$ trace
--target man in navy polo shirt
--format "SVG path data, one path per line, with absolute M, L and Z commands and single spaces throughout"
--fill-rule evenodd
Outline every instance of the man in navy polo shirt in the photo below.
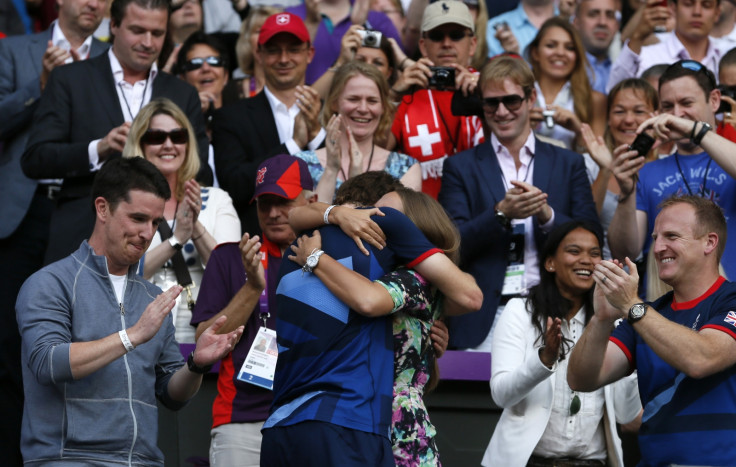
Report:
M 727 227 L 723 212 L 714 202 L 698 196 L 673 196 L 662 203 L 652 234 L 654 254 L 661 280 L 674 289 L 652 303 L 641 303 L 637 295 L 638 277 L 634 264 L 627 258 L 630 275 L 618 263 L 603 261 L 595 267 L 595 313 L 569 358 L 568 381 L 572 390 L 588 392 L 613 382 L 634 370 L 638 370 L 640 393 L 644 409 L 639 437 L 643 465 L 696 465 L 719 466 L 734 465 L 736 446 L 733 441 L 736 436 L 736 286 L 719 274 L 718 265 L 724 251 Z M 612 332 L 614 322 L 620 318 L 628 318 Z

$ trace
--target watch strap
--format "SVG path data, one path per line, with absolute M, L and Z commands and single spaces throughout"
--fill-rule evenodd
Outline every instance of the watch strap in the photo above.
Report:
M 188 369 L 192 372 L 199 374 L 205 374 L 211 371 L 213 365 L 197 366 L 193 359 L 193 350 L 189 355 L 187 359 L 187 363 Z
M 711 125 L 706 122 L 700 122 L 702 126 L 698 133 L 692 138 L 692 142 L 696 145 L 700 145 L 705 135 L 712 129 Z
M 494 207 L 495 216 L 496 220 L 506 229 L 510 229 L 511 225 L 511 220 L 507 217 L 505 213 L 504 213 L 496 207 L 495 209 Z

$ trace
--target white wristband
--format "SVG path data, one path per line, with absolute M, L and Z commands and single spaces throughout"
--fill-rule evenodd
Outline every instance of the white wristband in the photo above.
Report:
M 131 352 L 135 348 L 129 338 L 127 334 L 126 330 L 123 330 L 119 331 L 119 336 L 126 350 L 126 352 Z
M 336 205 L 329 205 L 331 206 L 327 207 L 324 213 L 323 219 L 324 221 L 325 226 L 326 225 L 330 224 L 329 220 L 328 219 L 329 213 L 330 213 L 332 209 L 336 207 Z

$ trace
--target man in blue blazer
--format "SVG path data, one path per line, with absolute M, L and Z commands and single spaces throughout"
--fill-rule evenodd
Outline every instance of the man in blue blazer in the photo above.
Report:
M 447 159 L 444 164 L 442 187 L 438 199 L 459 228 L 461 236 L 461 268 L 475 277 L 484 295 L 484 302 L 480 311 L 449 319 L 450 347 L 490 351 L 493 324 L 496 315 L 510 298 L 522 295 L 539 280 L 539 263 L 537 254 L 552 227 L 573 219 L 585 219 L 599 223 L 582 155 L 539 141 L 532 132 L 530 115 L 536 100 L 533 75 L 527 64 L 521 59 L 506 56 L 493 59 L 484 69 L 480 78 L 487 138 L 485 143 Z
M 4 413 L 4 421 L 0 426 L 0 452 L 4 453 L 3 465 L 21 465 L 19 445 L 23 398 L 20 362 L 20 338 L 15 318 L 14 306 L 19 289 L 25 280 L 43 265 L 43 256 L 48 240 L 50 215 L 53 208 L 53 197 L 59 181 L 45 180 L 40 183 L 25 176 L 22 171 L 20 161 L 28 139 L 32 116 L 38 104 L 45 78 L 52 69 L 76 59 L 81 60 L 99 55 L 108 49 L 108 45 L 93 38 L 92 34 L 101 22 L 105 9 L 104 0 L 66 0 L 60 2 L 58 20 L 46 31 L 32 35 L 15 36 L 0 40 L 0 220 L 0 320 L 0 413 Z
M 21 164 L 25 175 L 34 178 L 64 178 L 51 219 L 51 234 L 45 257 L 46 264 L 66 257 L 78 248 L 79 244 L 91 234 L 94 224 L 94 213 L 92 209 L 91 188 L 96 173 L 105 161 L 120 156 L 132 121 L 143 106 L 156 97 L 167 97 L 180 107 L 189 118 L 196 134 L 201 164 L 198 180 L 205 185 L 212 184 L 212 174 L 207 163 L 208 143 L 199 97 L 194 87 L 171 75 L 159 71 L 155 65 L 164 42 L 170 7 L 168 0 L 113 0 L 110 25 L 113 44 L 108 52 L 98 57 L 54 70 L 51 74 L 34 117 L 34 124 Z

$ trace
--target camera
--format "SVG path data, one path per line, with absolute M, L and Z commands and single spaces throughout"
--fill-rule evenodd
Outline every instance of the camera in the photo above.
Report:
M 736 100 L 736 86 L 719 85 L 717 88 L 720 90 L 722 96 L 726 96 Z M 716 113 L 731 112 L 731 105 L 721 99 L 720 105 Z
M 635 139 L 632 143 L 628 148 L 631 151 L 637 151 L 639 157 L 644 157 L 648 154 L 655 142 L 655 138 L 645 133 L 640 133 Z
M 378 31 L 372 30 L 357 30 L 358 33 L 361 37 L 362 41 L 362 46 L 374 48 L 380 48 L 381 41 L 382 37 L 382 33 Z
M 447 67 L 438 66 L 429 68 L 432 74 L 429 80 L 429 86 L 439 89 L 455 88 L 455 69 L 452 67 Z
M 504 21 L 503 21 L 496 23 L 494 26 L 494 30 L 498 32 L 500 30 L 505 30 L 509 29 L 509 28 L 508 24 Z
M 554 117 L 555 113 L 555 110 L 543 110 L 542 113 L 545 120 L 545 125 L 550 129 L 554 127 L 555 125 Z

